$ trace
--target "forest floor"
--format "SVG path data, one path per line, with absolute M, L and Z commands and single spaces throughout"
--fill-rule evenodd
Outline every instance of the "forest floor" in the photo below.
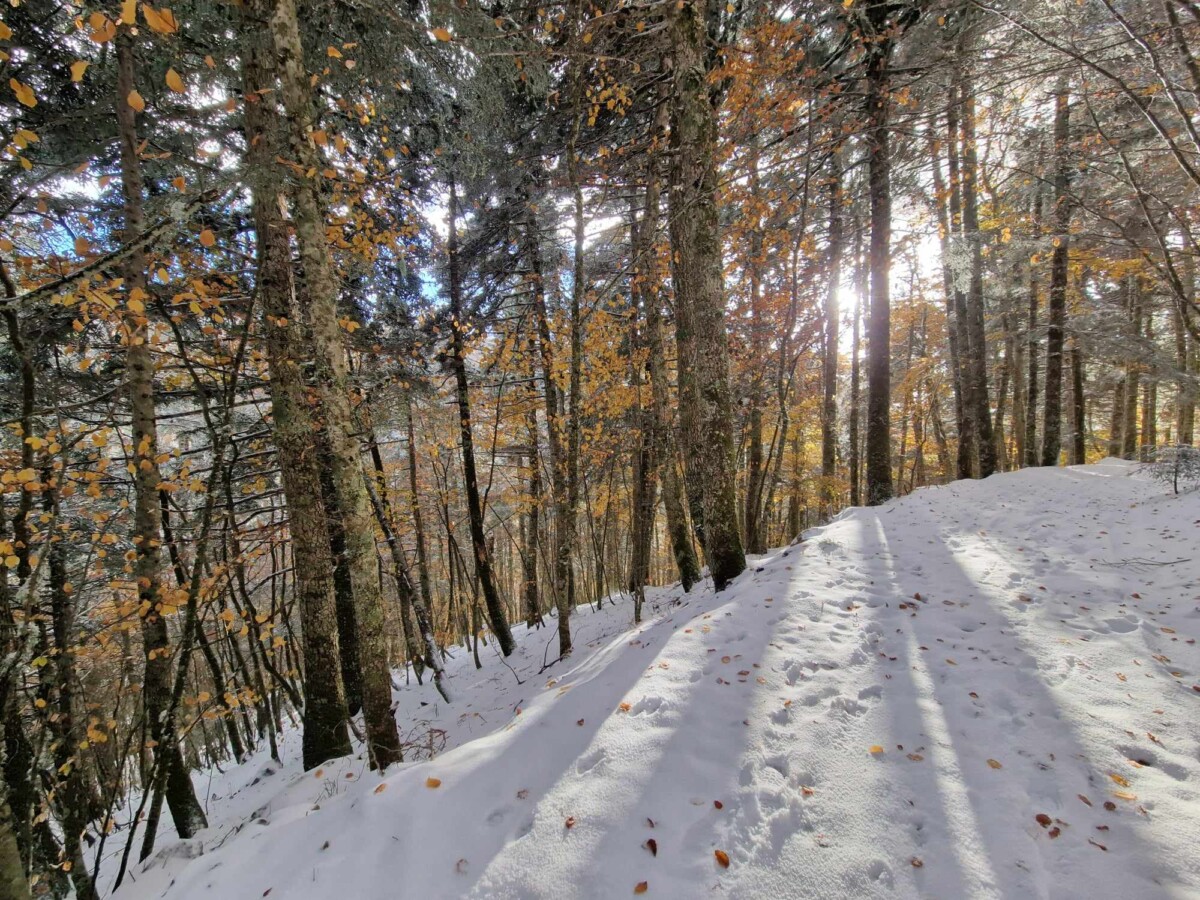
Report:
M 554 646 L 553 628 L 518 632 L 519 648 L 506 667 L 491 646 L 481 649 L 482 669 L 459 647 L 449 667 L 457 702 L 447 708 L 429 685 L 398 690 L 398 719 L 412 738 L 443 728 L 445 751 L 377 775 L 357 756 L 302 773 L 296 734 L 287 735 L 282 768 L 261 755 L 224 773 L 196 776 L 213 825 L 196 840 L 170 842 L 117 893 L 121 900 L 236 898 L 606 898 L 645 894 L 667 898 L 1055 897 L 1140 898 L 1200 896 L 1200 491 L 1177 497 L 1138 474 L 1134 465 L 1112 460 L 1087 467 L 1029 470 L 924 490 L 879 508 L 849 510 L 793 547 L 756 559 L 727 592 L 655 590 L 645 623 L 635 628 L 627 597 L 575 616 L 576 654 L 538 674 Z

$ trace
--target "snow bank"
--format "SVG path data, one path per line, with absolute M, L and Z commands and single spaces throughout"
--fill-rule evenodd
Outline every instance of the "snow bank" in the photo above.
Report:
M 576 657 L 537 675 L 553 630 L 518 631 L 520 646 L 508 669 L 488 647 L 480 673 L 460 649 L 449 667 L 459 701 L 448 709 L 429 685 L 397 691 L 403 728 L 443 729 L 447 752 L 376 775 L 356 756 L 301 774 L 295 735 L 285 742 L 291 762 L 267 775 L 261 757 L 224 775 L 210 785 L 212 827 L 186 848 L 166 849 L 117 894 L 121 900 L 225 898 L 601 898 L 645 894 L 671 898 L 1062 897 L 1200 897 L 1200 655 L 1195 644 L 1200 593 L 1200 493 L 1172 497 L 1117 459 L 1092 466 L 1030 470 L 926 490 L 881 508 L 849 510 L 793 548 L 759 559 L 726 593 L 657 591 L 653 620 L 631 631 L 628 601 L 578 614 Z

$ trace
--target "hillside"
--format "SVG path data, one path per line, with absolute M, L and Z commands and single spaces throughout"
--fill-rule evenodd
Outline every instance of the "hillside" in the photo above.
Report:
M 120 900 L 246 898 L 622 897 L 639 892 L 661 897 L 1179 897 L 1200 895 L 1200 653 L 1194 644 L 1200 622 L 1200 493 L 1171 497 L 1124 462 L 1029 470 L 924 490 L 877 509 L 851 509 L 795 546 L 756 560 L 728 591 L 656 591 L 647 623 L 631 629 L 631 604 L 624 598 L 578 616 L 576 655 L 540 674 L 552 630 L 515 632 L 520 645 L 508 668 L 488 646 L 479 672 L 460 647 L 449 666 L 457 702 L 447 709 L 429 685 L 398 690 L 398 720 L 410 739 L 443 728 L 446 749 L 431 760 L 403 764 L 380 778 L 354 757 L 302 774 L 295 734 L 284 743 L 290 759 L 282 769 L 260 756 L 231 772 L 195 779 L 213 824 L 198 839 L 167 847 L 117 893 Z

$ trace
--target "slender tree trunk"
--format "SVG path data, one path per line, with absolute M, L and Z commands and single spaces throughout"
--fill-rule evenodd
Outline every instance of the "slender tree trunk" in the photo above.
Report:
M 1030 467 L 1038 465 L 1040 461 L 1037 442 L 1037 421 L 1039 390 L 1039 352 L 1037 334 L 1040 301 L 1039 294 L 1039 278 L 1037 264 L 1031 261 L 1029 265 L 1029 314 L 1027 328 L 1028 365 L 1026 397 L 1026 409 L 1023 466 Z M 1035 193 L 1033 219 L 1035 237 L 1040 241 L 1042 230 L 1043 193 L 1039 186 Z
M 1054 221 L 1055 233 L 1049 292 L 1043 440 L 1041 464 L 1045 466 L 1058 466 L 1061 447 L 1061 419 L 1063 356 L 1070 234 L 1069 167 L 1068 147 L 1070 115 L 1068 86 L 1063 81 L 1056 90 L 1054 134 L 1055 152 L 1055 198 Z
M 337 504 L 345 531 L 346 551 L 355 598 L 355 625 L 361 670 L 363 711 L 371 765 L 381 769 L 403 758 L 392 708 L 385 622 L 376 548 L 375 526 L 350 405 L 352 393 L 337 306 L 338 288 L 325 232 L 326 224 L 319 174 L 323 167 L 314 139 L 311 85 L 304 61 L 295 0 L 276 0 L 270 24 L 279 63 L 283 99 L 288 113 L 291 158 L 299 163 L 302 173 L 314 172 L 314 176 L 290 181 L 294 228 L 305 277 L 306 314 L 313 334 L 317 396 L 329 441 Z
M 1126 408 L 1125 395 L 1126 382 L 1124 376 L 1116 382 L 1114 387 L 1110 421 L 1108 448 L 1108 456 L 1120 458 L 1123 451 L 1123 441 L 1124 421 Z
M 824 314 L 824 332 L 822 370 L 822 382 L 823 394 L 821 424 L 822 466 L 822 495 L 823 515 L 827 517 L 832 513 L 838 497 L 836 461 L 837 413 L 838 342 L 840 327 L 840 314 L 837 295 L 840 286 L 843 245 L 842 197 L 842 174 L 839 156 L 836 150 L 831 159 L 829 210 L 828 284 Z
M 1070 458 L 1070 465 L 1081 465 L 1086 463 L 1086 432 L 1083 354 L 1077 337 L 1073 337 L 1071 346 L 1072 394 L 1072 434 Z
M 964 441 L 965 434 L 962 365 L 961 359 L 966 349 L 960 345 L 958 323 L 960 318 L 955 301 L 955 284 L 951 258 L 952 221 L 947 206 L 947 200 L 957 188 L 956 184 L 947 189 L 941 169 L 935 119 L 931 125 L 928 140 L 931 170 L 934 188 L 934 206 L 939 228 L 939 240 L 942 265 L 945 316 L 956 429 L 959 436 L 959 477 L 969 477 L 969 467 L 964 470 L 961 463 L 969 458 L 963 455 L 966 451 Z M 952 117 L 957 114 L 952 110 L 947 114 Z M 949 128 L 952 135 L 955 129 Z
M 659 241 L 661 186 L 658 158 L 653 156 L 648 168 L 641 236 L 647 254 L 646 263 L 648 282 L 643 292 L 645 323 L 644 336 L 647 349 L 647 363 L 651 385 L 652 413 L 657 440 L 664 509 L 672 553 L 685 593 L 701 578 L 700 565 L 691 539 L 678 469 L 679 457 L 667 369 L 662 322 L 662 287 L 663 277 L 658 260 L 657 246 Z M 665 140 L 669 105 L 662 97 L 656 122 L 657 134 Z
M 749 241 L 750 325 L 751 381 L 749 395 L 747 450 L 746 494 L 743 517 L 746 548 L 750 553 L 762 553 L 766 550 L 761 520 L 763 480 L 765 476 L 763 452 L 763 388 L 767 325 L 762 306 L 762 273 L 763 239 L 760 206 L 759 165 L 757 135 L 750 135 L 750 192 L 754 210 Z
M 1142 462 L 1149 462 L 1158 443 L 1157 422 L 1158 415 L 1157 406 L 1157 384 L 1152 375 L 1148 373 L 1143 383 L 1141 438 L 1138 457 Z M 1146 342 L 1152 345 L 1154 341 L 1153 309 L 1149 307 L 1146 311 L 1144 329 Z
M 635 410 L 639 432 L 638 445 L 634 453 L 633 470 L 631 555 L 629 588 L 634 597 L 634 622 L 640 622 L 646 584 L 649 580 L 653 530 L 657 504 L 657 483 L 656 476 L 659 460 L 659 436 L 651 386 L 651 398 L 645 397 L 648 379 L 635 364 L 631 369 L 631 380 L 636 388 Z M 633 257 L 633 272 L 631 280 L 631 315 L 630 340 L 634 359 L 644 352 L 645 328 L 638 327 L 650 303 L 657 303 L 657 291 L 649 271 L 654 266 L 652 240 L 656 223 L 644 218 L 639 222 L 635 208 L 630 211 L 631 252 Z M 650 366 L 648 360 L 645 366 L 648 377 Z
M 448 240 L 451 328 L 451 363 L 455 377 L 464 483 L 467 498 L 468 516 L 476 574 L 482 592 L 492 630 L 504 655 L 511 655 L 515 646 L 508 623 L 506 611 L 496 586 L 491 558 L 484 530 L 483 511 L 477 476 L 467 371 L 464 333 L 466 326 L 463 310 L 460 265 L 457 238 L 457 187 L 453 176 L 449 183 Z
M 673 152 L 670 185 L 670 228 L 676 307 L 676 329 L 679 354 L 680 420 L 689 480 L 697 481 L 702 488 L 704 549 L 716 590 L 723 590 L 746 566 L 737 515 L 732 398 L 725 320 L 721 240 L 716 203 L 717 181 L 717 118 L 709 92 L 706 5 L 696 0 L 682 0 L 669 15 L 674 83 L 670 143 Z
M 531 406 L 527 415 L 527 425 L 530 445 L 529 466 L 529 508 L 523 519 L 522 561 L 523 565 L 523 594 L 527 627 L 543 624 L 537 576 L 540 541 L 540 518 L 542 489 L 537 418 L 535 409 Z
M 850 506 L 862 506 L 861 481 L 861 448 L 860 432 L 861 410 L 861 356 L 860 339 L 862 312 L 862 305 L 867 296 L 866 264 L 863 258 L 861 244 L 863 230 L 860 222 L 856 232 L 856 243 L 857 287 L 855 305 L 852 315 L 852 338 L 850 400 L 848 415 L 849 468 L 850 486 Z
M 161 533 L 159 529 L 158 496 L 159 472 L 153 359 L 146 315 L 128 303 L 126 381 L 130 399 L 135 503 L 132 540 L 136 555 L 133 574 L 141 604 L 143 649 L 146 658 L 142 696 L 162 792 L 179 836 L 187 839 L 208 825 L 181 755 L 177 734 L 164 731 L 169 720 L 174 662 L 163 607 L 167 591 L 160 576 Z M 144 190 L 139 157 L 136 112 L 127 99 L 136 88 L 133 39 L 124 25 L 117 38 L 117 85 L 116 110 L 119 136 L 125 239 L 130 242 L 144 230 L 143 200 Z M 124 272 L 127 296 L 144 304 L 148 300 L 146 276 L 147 259 L 141 248 L 134 248 L 126 258 Z M 156 821 L 148 821 L 142 858 L 152 851 Z
M 425 607 L 427 616 L 432 607 L 432 596 L 424 522 L 420 500 L 417 450 L 413 414 L 413 400 L 410 392 L 405 395 L 405 418 L 408 455 L 409 503 L 413 520 L 418 576 L 421 600 Z

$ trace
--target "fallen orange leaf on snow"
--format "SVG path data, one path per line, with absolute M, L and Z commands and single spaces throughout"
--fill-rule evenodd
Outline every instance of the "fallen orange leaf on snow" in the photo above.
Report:
M 714 850 L 714 856 L 717 863 L 723 868 L 728 868 L 730 864 L 730 860 L 728 854 L 722 850 Z
M 438 788 L 442 783 L 440 779 L 433 777 L 428 777 L 425 782 L 425 786 L 432 789 L 434 788 Z

